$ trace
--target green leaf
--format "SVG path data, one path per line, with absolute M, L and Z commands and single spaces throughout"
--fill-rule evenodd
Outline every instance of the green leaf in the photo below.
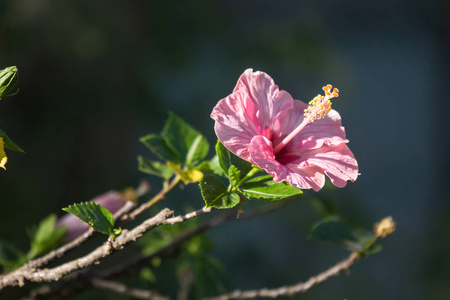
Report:
M 314 197 L 309 199 L 310 204 L 319 215 L 323 218 L 334 216 L 338 215 L 338 210 L 334 202 L 331 198 L 320 196 L 322 197 Z
M 180 282 L 183 282 L 186 276 L 193 275 L 195 274 L 195 279 L 192 285 L 189 299 L 202 299 L 206 297 L 227 292 L 229 286 L 229 282 L 226 277 L 225 269 L 218 260 L 211 256 L 209 253 L 213 247 L 213 243 L 208 239 L 206 235 L 198 235 L 186 242 L 185 247 L 185 251 L 181 251 L 179 257 L 179 262 L 177 270 L 177 276 Z
M 366 248 L 373 244 L 374 238 L 374 231 L 370 230 L 363 229 L 356 225 L 350 224 L 352 225 L 346 224 L 347 226 L 348 227 L 352 229 L 353 234 L 356 238 L 360 244 L 365 245 Z
M 9 267 L 14 266 L 18 264 L 18 262 L 22 260 L 24 256 L 17 248 L 7 242 L 3 241 L 0 240 L 0 265 L 7 267 Z
M 63 227 L 55 228 L 57 218 L 55 214 L 51 214 L 40 222 L 37 229 L 31 231 L 30 238 L 30 242 L 31 246 L 30 250 L 27 254 L 27 259 L 32 259 L 40 255 L 48 252 L 55 248 L 59 245 L 67 230 L 68 229 Z
M 161 177 L 162 178 L 167 180 L 171 178 L 174 174 L 171 168 L 168 166 L 159 162 L 155 161 L 151 161 L 141 156 L 138 156 L 138 169 L 143 172 L 149 174 Z
M 319 222 L 314 225 L 310 234 L 308 238 L 312 239 L 329 242 L 339 247 L 341 247 L 353 252 L 356 251 L 360 251 L 364 249 L 364 245 L 359 241 L 357 236 L 354 231 L 349 227 L 340 221 L 336 219 L 326 219 Z
M 362 255 L 365 256 L 369 256 L 377 253 L 381 251 L 383 247 L 381 245 L 377 244 L 372 244 L 366 249 L 362 251 Z
M 232 164 L 228 170 L 228 175 L 230 182 L 230 183 L 233 188 L 237 188 L 239 187 L 240 177 L 240 171 L 233 165 Z
M 18 73 L 17 75 L 18 70 L 16 66 L 12 66 L 6 68 L 2 70 L 0 70 L 0 100 L 4 97 L 15 95 L 17 92 L 13 94 L 8 95 L 8 94 L 12 89 L 16 83 L 17 81 Z
M 154 134 L 149 134 L 139 139 L 146 146 L 155 154 L 161 159 L 164 160 L 176 162 L 180 162 L 180 157 L 174 151 L 169 148 L 164 140 L 161 136 Z
M 237 205 L 240 201 L 240 196 L 236 193 L 225 193 L 220 196 L 214 200 L 211 204 L 207 205 L 207 207 L 212 207 L 220 209 L 226 209 L 231 208 Z
M 216 152 L 218 157 L 219 163 L 223 171 L 227 174 L 229 169 L 231 165 L 233 165 L 241 172 L 241 176 L 244 176 L 248 174 L 252 169 L 252 164 L 238 157 L 232 153 L 218 140 L 216 146 Z
M 194 272 L 196 279 L 193 284 L 194 299 L 200 299 L 206 297 L 211 297 L 214 295 L 225 293 L 229 291 L 230 287 L 230 283 L 228 278 L 227 278 L 224 266 L 220 262 L 220 261 L 210 255 L 202 254 L 203 255 L 192 258 L 189 262 L 193 266 Z
M 153 271 L 149 268 L 147 267 L 143 267 L 145 268 L 142 268 L 139 274 L 139 276 L 141 279 L 151 283 L 155 283 L 157 280 L 157 278 Z
M 195 165 L 205 158 L 209 150 L 209 145 L 206 139 L 195 129 L 179 117 L 172 113 L 169 113 L 169 118 L 161 134 L 161 136 L 168 147 L 181 158 L 185 165 L 190 166 Z
M 3 138 L 4 146 L 9 149 L 15 151 L 25 153 L 25 151 L 24 151 L 17 145 L 7 136 L 5 132 L 0 129 L 0 137 Z
M 209 174 L 204 176 L 204 177 L 200 182 L 200 186 L 201 192 L 206 204 L 213 203 L 217 198 L 225 193 L 227 193 L 227 188 L 223 182 L 215 176 Z
M 190 147 L 186 156 L 186 165 L 191 166 L 191 165 L 195 165 L 200 162 L 203 158 L 205 158 L 208 153 L 209 149 L 209 144 L 205 138 L 199 133 L 195 138 L 190 145 Z
M 241 191 L 244 196 L 249 199 L 256 199 L 268 201 L 280 200 L 286 198 L 297 195 L 302 194 L 302 190 L 296 188 L 292 186 L 287 183 L 283 182 L 278 183 L 273 181 L 273 177 L 269 175 L 264 175 L 251 179 L 244 183 L 241 187 Z
M 234 193 L 230 193 L 225 185 L 221 180 L 216 177 L 212 175 L 205 175 L 199 184 L 203 198 L 207 207 L 212 207 L 222 209 L 234 207 L 236 205 L 240 202 L 240 198 L 238 194 Z
M 195 168 L 205 173 L 209 173 L 221 176 L 225 176 L 223 171 L 221 167 L 220 168 L 219 160 L 217 155 L 214 156 L 214 157 L 209 160 L 205 161 L 204 161 L 197 167 Z
M 65 211 L 72 214 L 93 228 L 94 230 L 107 235 L 114 235 L 113 229 L 114 225 L 114 218 L 111 212 L 105 208 L 98 204 L 91 202 L 80 203 L 71 205 L 62 209 Z

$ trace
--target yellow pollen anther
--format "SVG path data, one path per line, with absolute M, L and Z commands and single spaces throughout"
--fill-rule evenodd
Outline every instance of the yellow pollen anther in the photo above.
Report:
M 304 114 L 305 118 L 309 119 L 309 122 L 314 122 L 315 120 L 319 120 L 323 118 L 328 114 L 331 109 L 332 104 L 330 100 L 331 99 L 339 96 L 339 91 L 337 88 L 333 88 L 331 84 L 329 84 L 321 88 L 325 92 L 325 96 L 319 95 L 309 102 L 308 108 L 304 110 Z
M 329 84 L 321 89 L 325 92 L 325 96 L 317 95 L 314 99 L 309 102 L 309 106 L 304 110 L 304 118 L 300 124 L 292 131 L 288 135 L 283 138 L 283 140 L 276 145 L 274 145 L 273 153 L 276 155 L 300 132 L 309 124 L 315 121 L 324 118 L 328 114 L 331 109 L 332 104 L 330 100 L 331 98 L 338 97 L 339 89 L 333 89 L 332 85 Z

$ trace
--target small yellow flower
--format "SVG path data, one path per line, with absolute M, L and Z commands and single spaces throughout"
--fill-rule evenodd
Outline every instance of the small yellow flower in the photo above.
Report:
M 178 164 L 168 161 L 167 164 L 176 174 L 180 177 L 184 184 L 187 184 L 196 182 L 200 181 L 203 177 L 203 173 L 201 171 L 193 169 L 184 171 L 181 168 Z

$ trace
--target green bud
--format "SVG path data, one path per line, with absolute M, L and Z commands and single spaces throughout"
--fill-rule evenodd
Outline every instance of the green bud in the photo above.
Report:
M 15 95 L 17 92 L 13 94 L 8 95 L 8 94 L 12 89 L 16 83 L 18 75 L 17 74 L 18 70 L 16 66 L 12 66 L 4 69 L 0 71 L 0 100 L 4 97 Z

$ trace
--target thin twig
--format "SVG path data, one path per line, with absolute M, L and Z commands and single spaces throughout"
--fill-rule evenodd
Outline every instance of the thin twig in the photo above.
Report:
M 36 299 L 46 299 L 49 297 L 65 297 L 77 294 L 91 287 L 89 280 L 93 278 L 108 279 L 132 273 L 149 264 L 153 258 L 158 257 L 162 259 L 174 256 L 178 253 L 179 249 L 185 242 L 193 237 L 206 231 L 224 222 L 231 220 L 237 220 L 237 210 L 230 210 L 214 216 L 197 227 L 182 234 L 176 238 L 168 245 L 160 249 L 149 255 L 136 254 L 131 258 L 117 265 L 112 266 L 104 270 L 97 272 L 92 272 L 89 267 L 80 272 L 72 274 L 64 279 L 65 281 L 52 286 L 46 285 L 33 290 L 27 300 Z M 240 216 L 239 220 L 249 219 L 256 216 L 272 212 L 293 201 L 285 200 L 250 211 L 246 211 Z M 178 219 L 180 216 L 165 220 Z M 206 210 L 204 208 L 199 211 Z
M 265 288 L 257 290 L 251 290 L 245 291 L 235 290 L 234 292 L 210 298 L 206 298 L 203 300 L 240 300 L 244 299 L 267 298 L 276 298 L 284 296 L 288 296 L 291 297 L 297 294 L 306 292 L 312 288 L 328 280 L 333 277 L 337 276 L 344 271 L 348 270 L 360 259 L 360 253 L 354 252 L 349 257 L 330 268 L 324 272 L 312 277 L 305 282 L 289 286 L 285 286 L 273 289 L 267 289 Z
M 206 231 L 224 222 L 232 220 L 237 220 L 237 210 L 230 210 L 216 215 L 195 228 L 184 233 L 175 238 L 169 245 L 163 247 L 151 254 L 145 256 L 138 254 L 126 261 L 103 271 L 96 276 L 102 278 L 112 278 L 126 273 L 127 274 L 148 265 L 155 257 L 165 258 L 173 256 L 178 250 L 182 244 L 193 237 Z M 246 212 L 240 216 L 239 220 L 244 220 L 272 212 L 291 202 L 289 201 L 279 201 L 279 202 Z M 178 217 L 167 219 L 166 221 L 173 219 L 180 217 L 179 215 Z
M 68 253 L 72 250 L 78 247 L 88 240 L 92 236 L 95 231 L 91 227 L 88 230 L 74 240 L 70 242 L 65 244 L 41 257 L 34 260 L 28 262 L 18 269 L 6 275 L 14 273 L 22 273 L 26 270 L 31 270 L 39 268 L 45 266 Z M 116 220 L 136 206 L 133 202 L 127 201 L 125 205 L 114 214 L 114 217 Z M 1 274 L 0 278 L 2 278 Z
M 104 278 L 110 278 L 125 274 L 132 273 L 136 270 L 148 265 L 154 257 L 165 258 L 170 257 L 176 254 L 183 243 L 195 236 L 204 232 L 209 229 L 218 225 L 225 221 L 235 219 L 236 213 L 235 211 L 230 211 L 218 215 L 214 217 L 192 230 L 187 231 L 176 238 L 167 246 L 163 247 L 151 254 L 145 256 L 138 254 L 126 261 L 118 265 L 109 268 L 98 274 L 99 277 Z
M 45 266 L 49 264 L 57 259 L 62 257 L 74 249 L 77 248 L 90 239 L 94 235 L 95 231 L 90 227 L 88 230 L 78 237 L 72 241 L 63 245 L 41 257 L 34 260 L 28 262 L 18 269 L 8 274 L 4 275 L 0 275 L 0 279 L 5 276 L 10 276 L 14 277 L 14 274 L 19 274 Z M 123 206 L 114 214 L 114 218 L 116 221 L 120 219 L 136 206 L 132 201 L 127 201 L 124 206 Z M 150 187 L 147 181 L 143 180 L 140 184 L 136 190 L 136 195 L 139 197 L 149 192 Z M 2 288 L 0 284 L 0 291 Z
M 175 217 L 170 218 L 164 221 L 164 224 L 168 224 L 172 225 L 176 223 L 185 222 L 185 221 L 203 214 L 206 213 L 208 213 L 212 211 L 212 207 L 207 208 L 206 206 L 203 208 L 193 212 L 188 213 L 184 215 L 180 215 Z
M 92 286 L 98 288 L 113 291 L 125 295 L 140 299 L 159 300 L 169 300 L 169 297 L 159 295 L 158 293 L 152 291 L 136 288 L 132 288 L 125 285 L 119 282 L 113 281 L 109 281 L 101 279 L 91 279 Z
M 177 300 L 188 300 L 189 293 L 193 284 L 195 277 L 194 271 L 192 266 L 187 266 L 189 267 L 185 268 L 182 274 L 178 276 L 179 288 L 178 292 L 177 293 Z
M 156 195 L 147 202 L 146 202 L 142 204 L 137 208 L 135 210 L 128 214 L 123 215 L 121 219 L 122 222 L 134 220 L 135 218 L 154 205 L 159 202 L 163 200 L 167 194 L 168 193 L 172 190 L 180 183 L 181 179 L 179 176 L 175 176 L 169 185 L 165 187 Z
M 7 286 L 23 286 L 26 280 L 36 282 L 49 281 L 57 281 L 66 275 L 97 263 L 105 257 L 115 252 L 123 249 L 125 245 L 130 242 L 135 241 L 146 232 L 163 223 L 167 219 L 173 216 L 173 212 L 168 209 L 164 209 L 154 217 L 147 220 L 132 230 L 123 230 L 122 234 L 117 237 L 114 241 L 110 240 L 87 255 L 78 259 L 66 263 L 60 266 L 50 269 L 35 270 L 31 269 L 26 269 L 20 272 L 14 272 L 0 277 L 0 290 Z
M 25 269 L 34 269 L 42 267 L 65 255 L 70 251 L 80 246 L 89 239 L 93 235 L 95 231 L 90 227 L 88 230 L 78 237 L 72 241 L 63 245 L 41 257 L 34 260 L 28 262 L 16 271 L 22 271 Z M 114 218 L 116 221 L 136 206 L 132 201 L 128 201 L 114 214 Z M 139 197 L 147 193 L 150 189 L 148 182 L 143 180 L 140 184 L 136 190 L 136 195 Z

